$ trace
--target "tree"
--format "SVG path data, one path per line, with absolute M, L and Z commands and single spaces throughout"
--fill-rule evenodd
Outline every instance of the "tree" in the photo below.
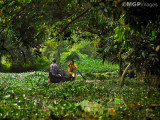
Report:
M 0 2 L 0 14 L 0 37 L 1 41 L 0 42 L 0 51 L 1 49 L 0 57 L 9 55 L 9 57 L 13 62 L 18 61 L 21 63 L 26 62 L 29 57 L 27 54 L 30 53 L 30 54 L 35 53 L 34 55 L 41 55 L 40 48 L 42 48 L 44 43 L 48 36 L 48 28 L 51 28 L 51 25 L 56 24 L 58 24 L 56 22 L 67 18 L 65 17 L 71 15 L 70 11 L 67 10 L 69 9 L 64 9 L 64 6 L 68 5 L 69 1 L 57 0 L 58 1 L 49 0 L 47 1 L 43 0 L 39 1 L 33 0 L 22 0 L 24 1 L 18 0 L 3 0 L 1 1 Z M 25 52 L 27 51 L 34 51 L 32 52 Z M 21 57 L 19 56 L 23 56 L 23 60 Z M 68 7 L 71 8 L 71 6 Z
M 99 35 L 99 48 L 98 52 L 103 56 L 103 60 L 108 59 L 107 54 L 115 55 L 119 59 L 120 69 L 122 65 L 122 61 L 126 61 L 132 64 L 138 68 L 139 64 L 143 64 L 144 69 L 148 69 L 150 67 L 145 67 L 147 63 L 151 63 L 155 60 L 154 64 L 149 64 L 153 67 L 158 63 L 159 45 L 159 27 L 159 10 L 155 7 L 150 8 L 146 7 L 127 7 L 123 6 L 124 0 L 116 0 L 114 1 L 106 0 L 46 0 L 37 1 L 35 0 L 22 0 L 24 1 L 16 0 L 2 0 L 0 3 L 1 8 L 0 13 L 1 20 L 0 27 L 1 31 L 0 36 L 1 40 L 0 45 L 1 53 L 0 57 L 6 53 L 13 57 L 13 50 L 19 49 L 21 55 L 26 56 L 24 51 L 22 48 L 33 50 L 39 54 L 43 43 L 47 40 L 49 34 L 57 34 L 51 37 L 56 37 L 59 41 L 64 40 L 71 35 L 72 31 L 86 31 L 92 34 L 87 36 L 92 38 L 93 34 Z M 154 60 L 149 61 L 141 63 L 134 59 L 138 56 L 142 62 L 147 59 L 143 57 L 148 55 L 154 53 Z M 149 3 L 149 0 L 145 1 L 141 0 L 141 1 L 136 0 L 135 2 L 142 2 L 140 4 Z M 143 51 L 145 47 L 150 49 L 147 54 Z M 159 73 L 158 67 L 154 73 Z M 142 53 L 138 54 L 137 53 L 139 49 Z M 147 11 L 147 14 L 143 14 L 144 11 Z M 138 47 L 140 43 L 142 47 Z M 154 46 L 150 45 L 154 43 Z M 155 47 L 153 51 L 152 47 Z M 125 56 L 125 59 L 122 57 Z M 146 45 L 141 44 L 143 43 Z M 153 74 L 153 68 L 152 71 Z

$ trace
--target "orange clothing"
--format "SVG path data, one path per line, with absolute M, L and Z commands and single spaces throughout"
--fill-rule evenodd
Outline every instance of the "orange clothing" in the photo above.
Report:
M 74 65 L 68 64 L 69 69 L 68 70 L 69 73 L 74 74 L 74 77 L 76 75 L 76 71 L 77 65 L 75 63 Z

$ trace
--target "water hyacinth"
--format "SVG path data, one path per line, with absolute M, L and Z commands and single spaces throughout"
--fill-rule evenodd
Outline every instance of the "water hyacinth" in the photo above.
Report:
M 24 78 L 28 76 L 26 75 L 21 75 L 20 78 Z
M 29 73 L 13 74 L 12 73 L 8 74 L 9 78 L 12 78 L 12 76 L 24 79 L 13 79 L 1 85 L 5 89 L 0 92 L 0 96 L 3 96 L 0 103 L 0 107 L 3 106 L 2 114 L 2 118 L 0 114 L 0 119 L 5 117 L 6 113 L 8 112 L 9 118 L 19 119 L 31 117 L 30 119 L 39 119 L 40 117 L 46 119 L 53 119 L 54 114 L 59 120 L 62 115 L 66 119 L 78 119 L 94 119 L 94 116 L 96 116 L 100 119 L 131 119 L 129 115 L 127 115 L 132 113 L 133 119 L 136 119 L 137 117 L 143 115 L 141 111 L 137 112 L 136 102 L 142 108 L 142 112 L 149 108 L 143 103 L 149 103 L 151 98 L 147 97 L 148 93 L 145 89 L 139 90 L 139 86 L 135 89 L 128 89 L 131 87 L 124 87 L 123 89 L 113 88 L 112 87 L 114 84 L 116 88 L 115 82 L 112 83 L 113 79 L 111 78 L 109 82 L 107 81 L 80 81 L 80 77 L 74 81 L 67 82 L 54 84 L 47 82 L 48 73 L 40 72 L 42 76 L 35 74 Z M 148 115 L 155 115 L 153 118 L 157 115 L 159 111 L 155 111 L 154 109 L 149 109 Z M 158 103 L 158 93 L 153 94 L 151 95 L 157 96 L 151 101 L 154 103 Z M 1 78 L 5 78 L 6 74 L 2 74 Z M 144 100 L 138 98 L 137 96 L 140 96 L 144 98 Z M 35 115 L 38 114 L 39 118 Z M 127 97 L 131 95 L 133 97 Z M 14 110 L 18 108 L 20 110 Z M 131 80 L 128 82 L 132 82 Z M 114 104 L 107 104 L 112 103 Z M 152 112 L 152 114 L 149 113 Z M 18 114 L 18 116 L 15 115 Z
M 15 78 L 13 75 L 12 78 Z
M 12 93 L 14 93 L 13 89 L 11 92 Z
M 23 74 L 22 76 L 21 74 L 20 78 L 24 78 Z
M 8 94 L 10 95 L 6 95 L 5 98 L 8 98 L 12 95 Z

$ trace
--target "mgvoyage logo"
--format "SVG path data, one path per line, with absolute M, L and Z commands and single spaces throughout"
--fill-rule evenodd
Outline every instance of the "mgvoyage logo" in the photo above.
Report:
M 127 7 L 158 7 L 158 4 L 156 3 L 149 3 L 135 2 L 124 2 L 123 1 L 122 6 Z

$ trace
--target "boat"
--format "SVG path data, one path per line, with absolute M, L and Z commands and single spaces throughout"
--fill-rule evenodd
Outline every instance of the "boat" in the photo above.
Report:
M 48 81 L 49 82 L 54 83 L 58 83 L 62 82 L 71 81 L 75 80 L 75 77 L 72 77 L 72 75 L 68 73 L 62 74 L 60 75 L 62 76 L 53 76 L 51 72 L 49 72 Z

